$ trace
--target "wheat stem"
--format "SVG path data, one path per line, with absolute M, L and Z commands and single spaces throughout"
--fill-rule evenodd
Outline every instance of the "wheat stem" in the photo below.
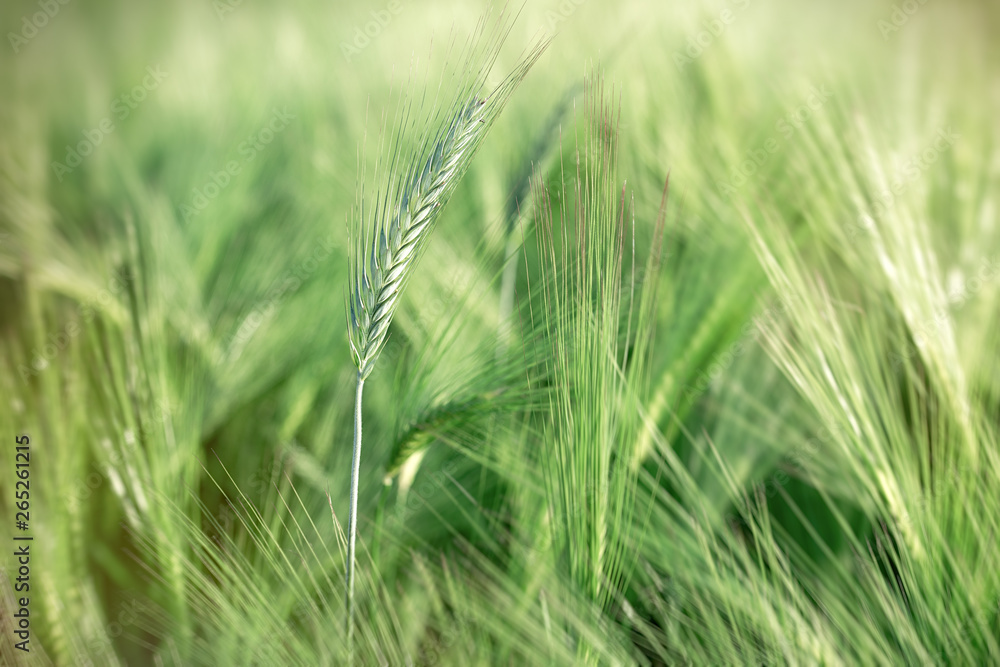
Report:
M 357 379 L 355 407 L 354 438 L 352 464 L 348 537 L 347 582 L 347 634 L 348 654 L 353 658 L 354 600 L 354 578 L 357 506 L 360 466 L 360 458 L 362 439 L 362 399 L 364 380 L 359 370 Z

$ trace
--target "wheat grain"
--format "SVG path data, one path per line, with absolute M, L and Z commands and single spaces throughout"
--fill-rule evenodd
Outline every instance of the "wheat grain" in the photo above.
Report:
M 362 380 L 368 377 L 386 341 L 389 325 L 412 269 L 423 250 L 441 210 L 453 192 L 494 120 L 515 88 L 545 46 L 539 44 L 507 79 L 486 98 L 472 93 L 458 105 L 458 109 L 439 131 L 433 143 L 423 141 L 420 145 L 432 145 L 425 155 L 413 155 L 407 170 L 398 176 L 391 175 L 379 193 L 368 229 L 356 235 L 358 241 L 351 267 L 351 287 L 348 299 L 348 310 L 351 350 Z
M 358 257 L 352 269 L 353 291 L 349 302 L 350 338 L 352 352 L 362 380 L 368 377 L 387 338 L 388 328 L 411 269 L 430 235 L 439 212 L 450 195 L 485 131 L 486 100 L 473 99 L 453 119 L 445 137 L 436 142 L 422 168 L 413 175 L 404 191 L 397 208 L 385 222 L 379 222 L 367 248 L 358 248 L 368 257 Z

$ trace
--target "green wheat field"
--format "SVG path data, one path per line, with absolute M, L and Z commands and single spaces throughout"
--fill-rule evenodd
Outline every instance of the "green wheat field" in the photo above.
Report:
M 177 1 L 11 0 L 0 8 L 0 653 L 2 665 L 462 665 L 1000 665 L 1000 5 L 987 1 L 595 0 Z

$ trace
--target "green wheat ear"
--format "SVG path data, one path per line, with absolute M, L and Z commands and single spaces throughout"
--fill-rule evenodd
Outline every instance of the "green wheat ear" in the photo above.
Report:
M 354 252 L 350 264 L 350 282 L 347 298 L 349 338 L 354 361 L 358 369 L 355 408 L 355 426 L 348 533 L 347 580 L 347 631 L 349 647 L 353 636 L 354 599 L 353 595 L 358 485 L 362 428 L 361 411 L 363 384 L 372 371 L 387 338 L 389 326 L 402 293 L 444 207 L 506 102 L 545 48 L 547 41 L 538 42 L 522 59 L 516 68 L 495 88 L 484 95 L 487 78 L 511 27 L 502 12 L 495 24 L 487 31 L 487 16 L 479 24 L 469 43 L 468 53 L 455 75 L 459 85 L 449 104 L 432 107 L 422 114 L 406 105 L 394 137 L 386 170 L 376 178 L 377 188 L 366 211 L 363 201 L 353 229 Z M 422 125 L 407 120 L 422 116 Z

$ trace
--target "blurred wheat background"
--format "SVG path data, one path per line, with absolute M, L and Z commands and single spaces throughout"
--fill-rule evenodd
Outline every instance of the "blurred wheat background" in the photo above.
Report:
M 992 2 L 917 0 L 878 2 L 528 0 L 523 6 L 449 0 L 328 3 L 222 0 L 146 3 L 41 0 L 3 3 L 0 57 L 0 541 L 0 663 L 15 665 L 451 665 L 992 664 L 1000 662 L 1000 145 L 1000 8 Z M 485 83 L 495 88 L 541 38 L 552 40 L 508 102 L 450 198 L 400 299 L 381 358 L 365 385 L 354 650 L 346 645 L 344 579 L 355 381 L 345 305 L 355 245 L 348 232 L 378 198 L 375 165 L 418 148 L 410 134 L 393 141 L 403 99 L 432 110 L 456 93 L 446 67 L 457 65 L 483 14 L 508 16 L 512 26 Z M 31 437 L 31 652 L 16 650 L 14 443 L 23 433 Z

